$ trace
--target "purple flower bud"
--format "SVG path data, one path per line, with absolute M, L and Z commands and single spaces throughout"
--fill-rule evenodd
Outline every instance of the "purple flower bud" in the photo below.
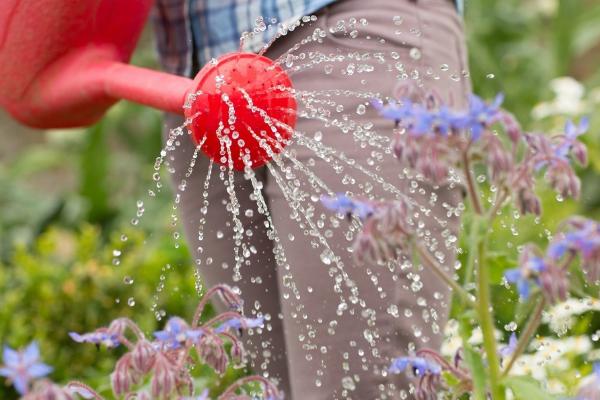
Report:
M 519 142 L 522 136 L 522 131 L 520 126 L 518 122 L 514 116 L 510 113 L 503 110 L 500 114 L 500 119 L 504 126 L 507 134 L 512 142 L 515 143 Z
M 568 164 L 563 162 L 554 164 L 548 170 L 546 174 L 547 179 L 554 190 L 564 197 L 578 198 L 581 190 L 581 184 L 579 179 Z
M 236 365 L 241 365 L 243 360 L 244 353 L 244 349 L 242 343 L 238 340 L 234 340 L 233 342 L 232 340 L 232 345 L 230 351 L 231 361 Z
M 156 350 L 154 348 L 151 343 L 146 340 L 142 340 L 137 343 L 131 353 L 131 358 L 132 366 L 138 371 L 142 374 L 148 373 L 152 368 L 154 364 L 156 354 Z
M 390 201 L 392 202 L 378 204 L 372 216 L 365 221 L 364 229 L 359 235 L 354 244 L 353 250 L 355 258 L 358 263 L 382 263 L 396 259 L 399 253 L 406 249 L 407 241 L 412 233 L 412 228 L 407 224 L 407 219 L 409 207 L 407 203 L 403 201 Z
M 567 274 L 567 270 L 556 265 L 546 263 L 547 267 L 539 274 L 540 287 L 548 303 L 555 304 L 566 300 L 569 292 L 569 280 Z
M 516 196 L 516 203 L 517 207 L 522 214 L 528 214 L 541 215 L 541 201 L 532 189 L 528 187 L 522 187 L 517 189 Z
M 151 381 L 151 391 L 153 398 L 168 398 L 176 388 L 177 368 L 165 355 L 159 352 L 157 354 Z
M 138 382 L 139 378 L 138 374 L 132 366 L 131 359 L 131 353 L 127 353 L 117 361 L 114 372 L 111 375 L 111 383 L 115 396 L 120 396 L 126 394 L 131 390 L 132 386 Z
M 224 342 L 215 334 L 205 334 L 195 346 L 199 356 L 204 362 L 215 370 L 218 374 L 222 374 L 225 372 L 228 362 L 228 358 L 224 346 Z
M 422 156 L 418 161 L 415 167 L 416 171 L 420 173 L 429 181 L 436 185 L 444 183 L 448 175 L 449 167 L 439 158 L 429 157 L 423 158 Z
M 499 139 L 492 135 L 487 136 L 487 147 L 486 145 L 488 168 L 489 172 L 493 180 L 497 180 L 502 175 L 511 171 L 513 164 L 513 160 L 511 154 L 505 150 Z
M 588 280 L 593 284 L 597 284 L 600 280 L 600 248 L 599 248 L 582 258 L 582 266 Z
M 573 143 L 572 148 L 571 150 L 572 154 L 580 165 L 584 167 L 587 166 L 588 162 L 588 154 L 586 146 L 582 143 L 578 141 L 577 141 Z

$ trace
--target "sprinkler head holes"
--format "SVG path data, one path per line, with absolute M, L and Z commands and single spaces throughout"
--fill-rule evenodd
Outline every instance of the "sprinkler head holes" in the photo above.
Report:
M 195 78 L 193 87 L 188 93 L 184 111 L 189 124 L 189 131 L 196 144 L 201 145 L 201 150 L 218 164 L 229 165 L 229 153 L 235 170 L 244 170 L 245 160 L 253 169 L 261 166 L 270 160 L 273 154 L 281 151 L 291 137 L 296 120 L 296 103 L 290 78 L 280 65 L 265 57 L 250 53 L 231 53 L 205 65 Z

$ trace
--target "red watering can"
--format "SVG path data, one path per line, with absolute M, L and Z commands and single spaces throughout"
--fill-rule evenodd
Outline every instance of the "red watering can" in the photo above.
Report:
M 231 53 L 204 67 L 193 80 L 127 64 L 152 6 L 152 0 L 0 0 L 0 105 L 16 119 L 29 126 L 40 128 L 74 127 L 94 124 L 118 99 L 125 99 L 161 110 L 182 114 L 193 121 L 187 126 L 193 138 L 213 160 L 226 164 L 221 143 L 229 142 L 234 167 L 239 170 L 244 169 L 243 154 L 256 168 L 269 160 L 265 145 L 278 152 L 290 136 L 296 120 L 296 103 L 292 93 L 290 79 L 282 68 L 267 58 L 250 53 Z M 235 113 L 234 123 L 231 118 L 232 106 Z

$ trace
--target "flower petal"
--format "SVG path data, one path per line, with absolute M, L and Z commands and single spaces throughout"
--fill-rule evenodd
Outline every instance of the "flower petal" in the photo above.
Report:
M 27 371 L 29 375 L 33 378 L 39 378 L 47 375 L 53 371 L 53 368 L 43 363 L 36 363 L 28 367 Z
M 12 367 L 19 365 L 20 361 L 20 353 L 15 350 L 7 346 L 4 346 L 3 355 L 3 361 L 7 366 Z

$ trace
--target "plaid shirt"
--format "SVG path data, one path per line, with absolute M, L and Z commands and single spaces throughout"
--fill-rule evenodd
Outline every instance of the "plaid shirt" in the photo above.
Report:
M 191 76 L 195 69 L 203 65 L 212 58 L 238 49 L 242 33 L 251 31 L 255 28 L 258 18 L 262 17 L 267 25 L 272 21 L 285 23 L 293 21 L 302 16 L 311 14 L 336 0 L 158 0 L 152 16 L 156 32 L 159 55 L 164 69 L 171 73 L 187 76 Z M 277 29 L 272 27 L 243 42 L 246 51 L 256 51 L 275 36 Z M 461 13 L 463 0 L 456 0 L 458 9 Z

